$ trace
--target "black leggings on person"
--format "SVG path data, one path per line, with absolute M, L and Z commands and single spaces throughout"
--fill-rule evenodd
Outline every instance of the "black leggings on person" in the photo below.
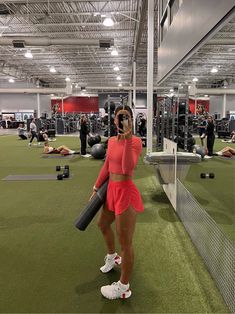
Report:
M 86 135 L 84 136 L 80 136 L 81 146 L 81 155 L 86 155 L 87 140 L 87 136 Z
M 36 132 L 35 131 L 31 131 L 31 136 L 32 134 L 30 141 L 31 144 L 33 140 L 35 138 L 36 138 L 38 142 L 38 137 Z
M 213 156 L 213 149 L 215 137 L 215 135 L 210 135 L 212 136 L 207 136 L 207 142 L 208 156 Z

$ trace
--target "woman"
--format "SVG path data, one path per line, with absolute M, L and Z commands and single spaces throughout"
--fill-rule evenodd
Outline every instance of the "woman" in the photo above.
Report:
M 137 213 L 143 211 L 144 209 L 140 194 L 132 180 L 133 172 L 142 151 L 142 143 L 140 138 L 132 135 L 132 112 L 129 106 L 121 106 L 116 109 L 114 122 L 118 131 L 118 135 L 110 138 L 108 142 L 108 148 L 105 162 L 100 172 L 94 187 L 92 196 L 109 176 L 109 182 L 107 192 L 106 202 L 100 213 L 98 225 L 103 235 L 107 247 L 108 253 L 105 258 L 105 265 L 100 268 L 101 272 L 106 273 L 110 271 L 114 266 L 122 264 L 121 269 L 121 276 L 119 281 L 110 285 L 101 287 L 101 292 L 103 296 L 109 299 L 126 298 L 131 297 L 131 292 L 129 283 L 134 261 L 134 255 L 132 243 L 136 220 Z M 111 226 L 115 219 L 116 229 L 121 249 L 121 257 L 115 251 L 115 244 L 114 235 Z
M 210 115 L 207 120 L 207 126 L 206 130 L 207 140 L 207 146 L 208 154 L 209 158 L 212 158 L 213 154 L 213 149 L 215 137 L 214 132 L 214 126 L 213 119 Z
M 84 156 L 86 155 L 87 141 L 87 136 L 89 133 L 89 131 L 87 125 L 87 119 L 85 115 L 82 115 L 80 123 L 80 133 L 81 149 L 81 155 Z
M 66 155 L 77 154 L 79 153 L 75 151 L 68 148 L 67 146 L 63 145 L 60 146 L 56 148 L 54 148 L 50 146 L 49 146 L 48 142 L 45 142 L 44 145 L 44 153 L 47 154 L 60 154 L 65 156 Z

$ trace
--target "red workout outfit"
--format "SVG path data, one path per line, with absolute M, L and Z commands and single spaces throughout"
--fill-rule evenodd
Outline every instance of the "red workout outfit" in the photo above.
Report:
M 105 162 L 100 172 L 95 185 L 98 189 L 102 185 L 105 180 L 109 177 L 109 173 L 120 174 L 125 175 L 132 176 L 139 157 L 142 151 L 142 143 L 141 139 L 135 136 L 131 136 L 133 138 L 121 140 L 117 140 L 117 137 L 111 137 L 108 142 L 108 147 Z M 115 212 L 115 215 L 118 215 L 122 213 L 131 205 L 136 211 L 141 212 L 144 210 L 143 202 L 142 201 L 141 196 L 137 188 L 131 179 L 124 181 L 113 181 L 109 180 L 106 201 L 108 209 Z

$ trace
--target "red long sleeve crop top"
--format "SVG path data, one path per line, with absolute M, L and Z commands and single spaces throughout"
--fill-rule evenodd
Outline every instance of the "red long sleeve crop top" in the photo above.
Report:
M 142 151 L 142 143 L 141 139 L 135 136 L 131 136 L 133 137 L 129 139 L 119 140 L 118 142 L 117 137 L 111 137 L 108 142 L 108 147 L 105 162 L 103 166 L 100 171 L 99 175 L 94 186 L 98 189 L 108 177 L 110 173 L 127 175 L 132 176 L 135 167 L 138 161 L 138 159 Z

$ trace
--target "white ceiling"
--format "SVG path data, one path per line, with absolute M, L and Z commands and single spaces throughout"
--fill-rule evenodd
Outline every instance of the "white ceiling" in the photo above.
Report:
M 0 44 L 0 87 L 2 82 L 8 82 L 9 77 L 14 77 L 16 81 L 25 81 L 35 84 L 39 78 L 41 86 L 57 88 L 63 88 L 66 84 L 65 79 L 68 75 L 75 86 L 97 86 L 97 90 L 105 90 L 108 86 L 117 87 L 120 82 L 116 79 L 117 75 L 121 75 L 121 82 L 123 86 L 132 86 L 132 64 L 136 59 L 137 67 L 137 86 L 146 86 L 147 72 L 147 0 L 117 0 L 107 1 L 59 0 L 0 0 L 0 42 L 10 37 L 32 37 L 38 41 L 36 45 L 30 45 L 23 49 L 14 48 L 12 44 Z M 199 80 L 196 85 L 200 88 L 218 87 L 235 84 L 235 18 L 229 22 L 205 45 L 201 48 L 169 77 L 164 81 L 163 85 L 173 87 L 186 82 L 190 83 L 195 75 Z M 119 56 L 111 56 L 111 49 L 99 48 L 98 44 L 94 45 L 81 44 L 81 41 L 87 40 L 114 39 L 114 47 L 118 50 Z M 157 1 L 155 1 L 155 65 L 154 69 L 155 87 L 157 80 Z M 41 37 L 61 41 L 69 40 L 71 44 L 41 45 Z M 114 27 L 105 27 L 102 23 L 104 18 L 100 15 L 111 16 L 114 21 Z M 26 59 L 23 54 L 30 48 L 34 59 Z M 213 75 L 210 71 L 213 66 L 218 67 L 218 72 Z M 49 73 L 49 66 L 54 66 L 57 72 Z M 114 65 L 119 66 L 120 72 L 113 71 Z

